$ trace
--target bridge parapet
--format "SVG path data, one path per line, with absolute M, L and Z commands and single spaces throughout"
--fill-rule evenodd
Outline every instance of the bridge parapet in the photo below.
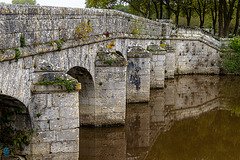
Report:
M 71 8 L 48 7 L 42 6 L 34 6 L 12 5 L 6 5 L 0 4 L 0 49 L 12 48 L 21 46 L 21 37 L 24 37 L 25 41 L 25 45 L 35 45 L 60 40 L 71 40 L 76 38 L 76 28 L 83 22 L 91 25 L 92 31 L 88 36 L 101 36 L 105 35 L 107 38 L 120 33 L 127 34 L 151 35 L 153 36 L 169 36 L 170 32 L 168 32 L 172 24 L 167 21 L 163 21 L 157 22 L 147 19 L 129 14 L 114 10 L 104 9 L 93 9 Z M 163 33 L 162 31 L 168 31 Z
M 206 43 L 206 44 L 211 45 L 216 48 L 219 49 L 221 48 L 221 44 L 219 40 L 212 34 L 211 33 L 204 30 L 200 28 L 194 27 L 182 26 L 178 26 L 176 30 L 174 31 L 173 35 L 177 36 L 177 38 L 191 38 L 200 39 Z

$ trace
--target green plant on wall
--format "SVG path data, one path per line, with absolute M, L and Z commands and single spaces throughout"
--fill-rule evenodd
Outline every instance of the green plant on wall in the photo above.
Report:
M 142 27 L 143 27 L 141 23 L 139 21 L 135 21 L 135 22 L 132 26 L 131 31 L 132 29 L 132 34 L 137 35 L 141 34 L 142 32 Z
M 59 78 L 55 78 L 57 79 L 49 81 L 38 82 L 37 85 L 57 85 L 63 87 L 65 87 L 67 91 L 68 92 L 72 92 L 70 91 L 76 90 L 76 89 L 78 82 L 71 80 L 63 79 Z
M 18 60 L 20 57 L 21 53 L 19 49 L 20 48 L 15 48 L 15 62 L 18 62 Z
M 227 51 L 221 55 L 223 62 L 222 60 L 222 65 L 224 69 L 231 73 L 240 74 L 240 37 L 238 36 L 239 37 L 234 37 L 233 40 L 230 41 L 229 46 L 229 47 L 234 50 L 232 51 Z
M 20 38 L 20 45 L 21 47 L 25 47 L 26 46 L 25 43 L 25 37 L 21 35 Z
M 89 23 L 82 22 L 79 26 L 75 28 L 75 34 L 76 38 L 80 39 L 84 39 L 84 40 L 88 39 L 90 33 L 92 33 L 92 29 L 91 27 L 93 26 L 89 25 Z
M 56 42 L 58 50 L 59 51 L 63 50 L 62 49 L 62 47 L 63 41 L 57 40 Z

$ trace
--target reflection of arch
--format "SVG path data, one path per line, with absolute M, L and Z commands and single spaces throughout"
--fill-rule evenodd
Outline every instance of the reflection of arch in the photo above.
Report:
M 8 144 L 6 145 L 11 145 L 11 142 L 5 140 L 7 139 L 12 136 L 14 135 L 10 134 L 13 131 L 29 131 L 32 127 L 31 123 L 31 119 L 27 108 L 22 102 L 15 98 L 7 95 L 1 94 L 0 95 L 0 147 L 2 147 L 3 143 Z M 5 118 L 8 117 L 7 119 Z
M 80 82 L 82 86 L 82 88 L 79 93 L 79 101 L 80 121 L 80 125 L 90 125 L 94 124 L 95 108 L 95 94 L 94 83 L 93 79 L 91 75 L 88 71 L 87 69 L 77 66 L 72 68 L 66 73 L 68 74 L 74 78 L 78 80 L 79 84 Z

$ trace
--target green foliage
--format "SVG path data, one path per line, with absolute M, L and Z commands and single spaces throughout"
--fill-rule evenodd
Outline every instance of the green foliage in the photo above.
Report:
M 62 47 L 63 41 L 57 40 L 56 42 L 58 50 L 59 51 L 63 50 L 62 49 Z
M 142 24 L 139 23 L 141 22 L 136 21 L 132 26 L 132 34 L 137 35 L 138 35 L 142 33 L 142 26 L 143 28 Z
M 25 43 L 25 37 L 24 36 L 20 36 L 20 45 L 21 47 L 25 47 L 26 46 Z
M 230 41 L 229 46 L 231 48 L 237 52 L 240 52 L 240 37 L 238 36 L 236 37 L 235 37 Z
M 37 113 L 36 116 L 38 119 L 41 115 L 41 113 Z
M 116 5 L 118 1 L 116 0 L 86 0 L 86 7 L 88 8 L 92 7 L 97 8 L 111 8 Z
M 154 50 L 149 48 L 149 45 L 147 48 L 147 51 L 152 52 L 154 52 Z
M 49 81 L 38 82 L 37 85 L 57 85 L 63 87 L 65 87 L 68 93 L 69 92 L 70 92 L 77 89 L 76 88 L 78 82 L 71 80 L 63 79 L 59 78 L 55 78 L 57 79 Z
M 229 72 L 231 73 L 240 74 L 240 37 L 234 37 L 233 40 L 231 40 L 229 44 L 230 48 L 231 48 L 235 51 L 233 52 L 227 52 L 221 55 L 222 59 L 223 59 L 222 64 L 224 68 L 225 69 Z
M 116 59 L 112 59 L 110 60 L 104 60 L 104 63 L 107 64 L 111 65 L 113 62 L 117 62 L 117 60 Z
M 90 27 L 92 27 L 89 23 L 88 21 L 88 23 L 82 22 L 79 26 L 75 28 L 75 38 L 81 39 L 83 38 L 84 40 L 88 39 L 89 34 L 92 33 L 92 28 Z
M 19 4 L 32 5 L 36 5 L 36 0 L 12 0 L 12 4 Z
M 29 137 L 33 134 L 34 130 L 33 129 L 27 130 L 26 129 L 24 130 L 14 129 L 11 125 L 12 118 L 13 116 L 21 113 L 26 110 L 22 109 L 15 109 L 14 111 L 10 111 L 6 109 L 2 109 L 1 111 L 2 113 L 0 116 L 1 135 L 0 139 L 1 143 L 2 143 L 10 148 L 11 152 L 11 154 L 13 154 L 15 153 L 15 149 L 18 149 L 23 150 L 23 145 L 29 145 L 30 142 Z
M 18 62 L 18 58 L 19 59 L 21 54 L 19 48 L 15 48 L 15 62 Z

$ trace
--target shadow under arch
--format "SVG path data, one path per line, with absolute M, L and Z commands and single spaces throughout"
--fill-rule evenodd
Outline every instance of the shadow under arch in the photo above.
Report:
M 68 74 L 74 78 L 78 80 L 79 83 L 81 83 L 82 88 L 79 92 L 79 114 L 80 126 L 94 126 L 95 120 L 95 91 L 94 82 L 92 76 L 87 69 L 86 69 L 82 67 L 76 66 L 72 68 L 66 73 Z
M 20 139 L 22 140 L 16 144 L 14 144 L 14 141 L 19 134 L 32 133 L 32 125 L 30 115 L 28 110 L 24 103 L 17 99 L 13 97 L 4 94 L 0 94 L 0 148 L 6 146 L 18 152 L 20 150 L 18 149 L 23 150 L 25 145 L 30 143 L 27 136 Z

